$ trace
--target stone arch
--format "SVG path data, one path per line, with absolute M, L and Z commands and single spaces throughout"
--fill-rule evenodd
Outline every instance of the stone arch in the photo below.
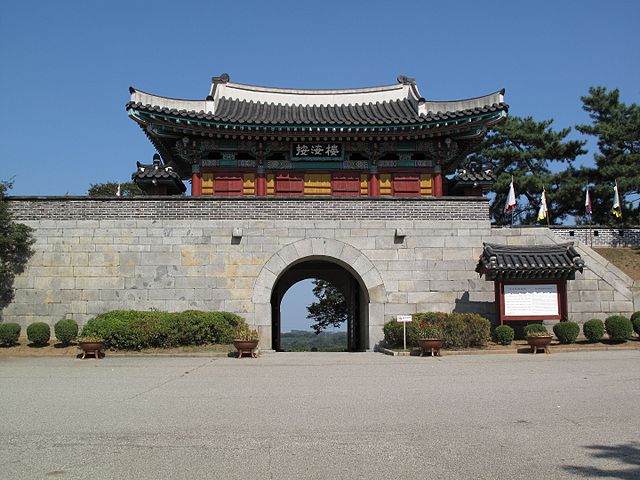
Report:
M 346 269 L 360 282 L 367 293 L 369 300 L 368 310 L 369 348 L 373 348 L 383 338 L 382 329 L 384 322 L 384 305 L 387 300 L 387 295 L 381 275 L 368 257 L 356 248 L 338 240 L 327 238 L 308 238 L 294 242 L 283 247 L 266 262 L 256 278 L 252 299 L 255 311 L 255 324 L 260 332 L 262 349 L 271 349 L 271 328 L 272 322 L 271 299 L 272 292 L 276 283 L 286 270 L 299 263 L 311 260 L 318 260 L 336 263 Z

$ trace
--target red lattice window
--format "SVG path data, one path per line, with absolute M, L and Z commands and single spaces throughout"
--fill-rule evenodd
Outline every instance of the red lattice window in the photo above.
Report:
M 360 196 L 361 190 L 361 180 L 359 175 L 335 175 L 332 177 L 331 188 L 331 192 L 333 196 Z
M 227 174 L 225 175 L 216 175 L 214 181 L 214 195 L 225 196 L 243 196 L 243 177 L 239 174 Z
M 395 196 L 420 196 L 420 179 L 419 175 L 409 175 L 397 174 L 393 176 L 393 184 L 392 182 L 393 194 Z
M 277 174 L 275 177 L 275 196 L 302 196 L 304 191 L 304 180 L 302 175 L 290 174 Z

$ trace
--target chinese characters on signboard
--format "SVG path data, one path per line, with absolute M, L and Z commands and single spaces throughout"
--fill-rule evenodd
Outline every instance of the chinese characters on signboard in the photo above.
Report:
M 292 147 L 291 157 L 294 159 L 335 159 L 337 160 L 342 159 L 342 145 L 338 143 L 319 143 L 293 143 L 291 149 Z

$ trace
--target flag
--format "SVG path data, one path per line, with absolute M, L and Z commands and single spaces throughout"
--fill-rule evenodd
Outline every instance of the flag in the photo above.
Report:
M 586 215 L 592 215 L 592 206 L 590 198 L 589 188 L 587 185 L 585 200 L 585 211 Z
M 539 221 L 544 220 L 546 217 L 547 219 L 548 211 L 546 197 L 546 193 L 543 187 L 543 190 L 541 194 L 540 207 L 538 214 L 537 220 Z
M 121 187 L 119 183 L 117 188 L 116 195 L 117 196 L 121 196 Z
M 613 215 L 617 217 L 617 218 L 621 218 L 622 217 L 622 213 L 619 193 L 618 191 L 617 180 L 614 186 L 614 197 L 612 211 Z
M 516 204 L 516 200 L 514 187 L 513 182 L 513 176 L 512 178 L 509 191 L 507 200 L 504 208 L 504 212 L 506 213 L 515 209 Z

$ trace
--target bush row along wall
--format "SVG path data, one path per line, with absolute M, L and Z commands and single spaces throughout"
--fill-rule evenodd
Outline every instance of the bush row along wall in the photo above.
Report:
M 397 315 L 428 311 L 478 313 L 493 320 L 495 313 L 493 283 L 480 278 L 474 270 L 484 242 L 519 244 L 548 244 L 562 241 L 547 228 L 490 228 L 486 202 L 468 201 L 469 217 L 482 216 L 483 220 L 430 220 L 411 206 L 439 204 L 412 200 L 364 201 L 371 209 L 364 218 L 340 219 L 343 214 L 355 215 L 352 202 L 311 200 L 306 201 L 270 200 L 263 204 L 297 206 L 300 211 L 313 204 L 319 208 L 305 218 L 291 220 L 274 213 L 260 220 L 250 218 L 258 211 L 247 212 L 244 219 L 236 210 L 233 219 L 192 218 L 193 208 L 189 202 L 170 200 L 121 201 L 67 200 L 77 211 L 68 205 L 53 212 L 31 212 L 30 207 L 64 204 L 62 198 L 51 202 L 37 200 L 11 200 L 16 219 L 35 228 L 35 252 L 25 273 L 16 278 L 16 299 L 3 313 L 3 322 L 15 321 L 24 326 L 37 320 L 53 324 L 61 318 L 72 318 L 82 324 L 100 312 L 124 309 L 175 311 L 189 310 L 228 311 L 241 315 L 258 328 L 265 345 L 270 343 L 270 307 L 256 304 L 254 292 L 268 290 L 278 272 L 295 261 L 310 257 L 340 258 L 345 265 L 359 272 L 366 286 L 371 284 L 369 314 L 370 346 L 382 339 L 382 325 Z M 569 284 L 570 317 L 579 322 L 620 312 L 627 315 L 640 308 L 640 301 L 631 279 L 583 244 L 577 246 L 589 268 Z M 257 202 L 217 201 L 196 204 L 216 206 L 222 214 L 224 204 L 261 205 Z M 156 218 L 149 218 L 148 211 L 137 211 L 134 205 L 156 212 Z M 102 217 L 109 207 L 121 213 Z M 233 237 L 234 230 L 242 229 L 242 237 Z M 161 207 L 169 205 L 175 210 L 163 212 Z M 405 237 L 397 237 L 397 229 L 401 229 Z M 389 212 L 392 205 L 398 214 Z

